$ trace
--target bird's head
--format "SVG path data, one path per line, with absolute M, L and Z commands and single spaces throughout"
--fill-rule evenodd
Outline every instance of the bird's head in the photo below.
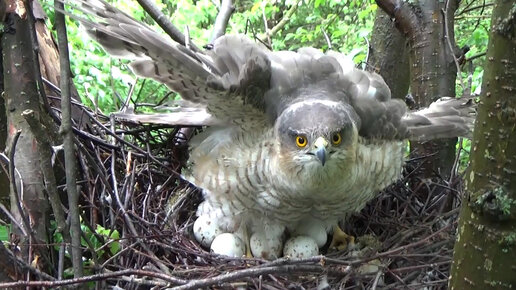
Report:
M 278 118 L 275 127 L 275 133 L 280 145 L 280 153 L 286 162 L 292 162 L 292 165 L 297 164 L 309 165 L 311 167 L 322 168 L 334 162 L 340 162 L 347 156 L 352 155 L 358 139 L 358 132 L 357 128 L 360 121 L 353 109 L 348 105 L 342 102 L 337 102 L 329 100 L 311 99 L 296 102 L 286 107 Z

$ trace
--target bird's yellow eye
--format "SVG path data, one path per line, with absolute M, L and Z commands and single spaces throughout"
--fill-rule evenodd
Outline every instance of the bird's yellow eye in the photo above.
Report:
M 296 139 L 296 145 L 301 148 L 302 148 L 306 147 L 307 143 L 307 139 L 303 136 L 297 136 Z
M 340 133 L 334 133 L 332 137 L 332 141 L 333 145 L 339 145 L 342 141 L 342 137 Z

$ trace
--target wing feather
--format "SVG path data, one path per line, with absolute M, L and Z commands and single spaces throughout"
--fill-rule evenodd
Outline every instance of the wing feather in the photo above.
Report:
M 76 16 L 88 29 L 88 33 L 112 55 L 133 60 L 130 66 L 137 75 L 157 80 L 181 95 L 184 100 L 202 105 L 204 117 L 200 119 L 236 125 L 242 128 L 254 128 L 274 125 L 277 117 L 289 106 L 303 99 L 318 97 L 349 104 L 356 112 L 359 134 L 366 139 L 410 139 L 422 140 L 445 137 L 452 135 L 468 136 L 471 131 L 472 119 L 467 110 L 450 101 L 432 104 L 427 110 L 407 113 L 407 107 L 403 101 L 391 98 L 390 90 L 380 75 L 357 69 L 350 58 L 338 52 L 330 51 L 326 53 L 311 47 L 301 48 L 298 52 L 284 51 L 273 52 L 243 35 L 221 37 L 215 41 L 212 48 L 203 52 L 195 52 L 180 44 L 163 36 L 102 0 L 70 0 L 65 2 L 94 17 L 94 21 Z

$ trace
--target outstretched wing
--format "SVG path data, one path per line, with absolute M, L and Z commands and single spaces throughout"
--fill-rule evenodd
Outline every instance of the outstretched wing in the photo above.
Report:
M 273 52 L 244 36 L 224 36 L 215 41 L 212 48 L 204 52 L 195 52 L 155 32 L 150 28 L 102 0 L 89 1 L 83 0 L 71 0 L 74 7 L 95 18 L 94 21 L 74 16 L 86 25 L 90 36 L 103 46 L 113 56 L 132 59 L 131 68 L 139 76 L 155 79 L 181 95 L 184 100 L 204 105 L 205 111 L 198 114 L 208 114 L 221 123 L 231 123 L 243 126 L 250 126 L 267 123 L 272 124 L 285 107 L 295 101 L 300 90 L 316 88 L 327 92 L 326 97 L 339 101 L 349 103 L 355 107 L 363 125 L 360 133 L 365 136 L 380 138 L 395 138 L 394 128 L 400 124 L 387 124 L 398 121 L 404 111 L 404 104 L 390 98 L 390 91 L 381 77 L 356 69 L 352 61 L 340 53 L 330 52 L 324 54 L 320 51 L 312 48 L 303 48 L 296 52 L 281 51 Z M 188 114 L 188 124 L 192 124 L 193 114 Z M 165 118 L 168 123 L 179 118 Z M 378 119 L 385 121 L 382 126 L 378 126 Z M 144 118 L 143 120 L 160 121 L 155 118 Z M 392 116 L 393 111 L 400 112 Z M 376 121 L 374 126 L 368 125 Z
M 417 111 L 411 112 L 403 117 L 402 121 L 408 128 L 408 139 L 419 141 L 423 141 L 441 138 L 460 137 L 466 137 L 471 138 L 476 114 L 476 104 L 472 98 L 463 98 L 459 99 L 453 98 L 441 98 L 433 103 L 427 108 Z
M 422 140 L 469 134 L 472 120 L 464 115 L 463 110 L 447 109 L 448 103 L 434 104 L 427 110 L 407 114 L 406 104 L 398 99 L 392 99 L 389 88 L 379 75 L 357 69 L 349 58 L 340 53 L 331 51 L 325 53 L 313 48 L 303 48 L 296 52 L 282 51 L 274 52 L 242 35 L 221 37 L 215 41 L 212 48 L 203 52 L 196 52 L 155 32 L 150 28 L 102 0 L 72 0 L 66 2 L 94 17 L 94 21 L 74 16 L 87 26 L 89 34 L 113 56 L 132 59 L 130 66 L 137 75 L 159 81 L 181 95 L 184 100 L 201 105 L 195 107 L 195 111 L 181 112 L 170 118 L 136 118 L 141 121 L 170 123 L 188 125 L 224 124 L 233 124 L 247 128 L 271 126 L 286 107 L 315 92 L 321 92 L 318 97 L 349 104 L 359 118 L 356 122 L 361 136 L 367 139 L 411 139 Z
M 74 15 L 79 20 L 87 27 L 88 34 L 101 45 L 110 54 L 117 57 L 131 59 L 130 67 L 139 76 L 155 79 L 181 95 L 183 99 L 194 103 L 203 104 L 209 114 L 222 121 L 237 124 L 261 123 L 266 120 L 263 107 L 263 93 L 269 88 L 270 72 L 270 63 L 266 55 L 269 50 L 243 36 L 223 37 L 214 42 L 213 49 L 202 52 L 195 52 L 155 32 L 150 28 L 102 0 L 89 1 L 81 0 L 67 1 L 77 9 L 95 18 L 93 21 Z

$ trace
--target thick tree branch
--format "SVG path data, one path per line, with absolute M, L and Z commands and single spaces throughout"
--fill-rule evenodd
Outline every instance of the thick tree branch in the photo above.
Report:
M 391 17 L 395 19 L 396 26 L 401 33 L 407 35 L 412 35 L 418 26 L 418 19 L 416 15 L 409 5 L 408 2 L 404 2 L 400 0 L 376 0 L 377 5 L 383 10 Z
M 225 34 L 226 29 L 230 18 L 235 9 L 233 5 L 232 0 L 222 0 L 220 6 L 219 12 L 216 18 L 211 37 L 209 42 L 212 44 L 216 39 Z

